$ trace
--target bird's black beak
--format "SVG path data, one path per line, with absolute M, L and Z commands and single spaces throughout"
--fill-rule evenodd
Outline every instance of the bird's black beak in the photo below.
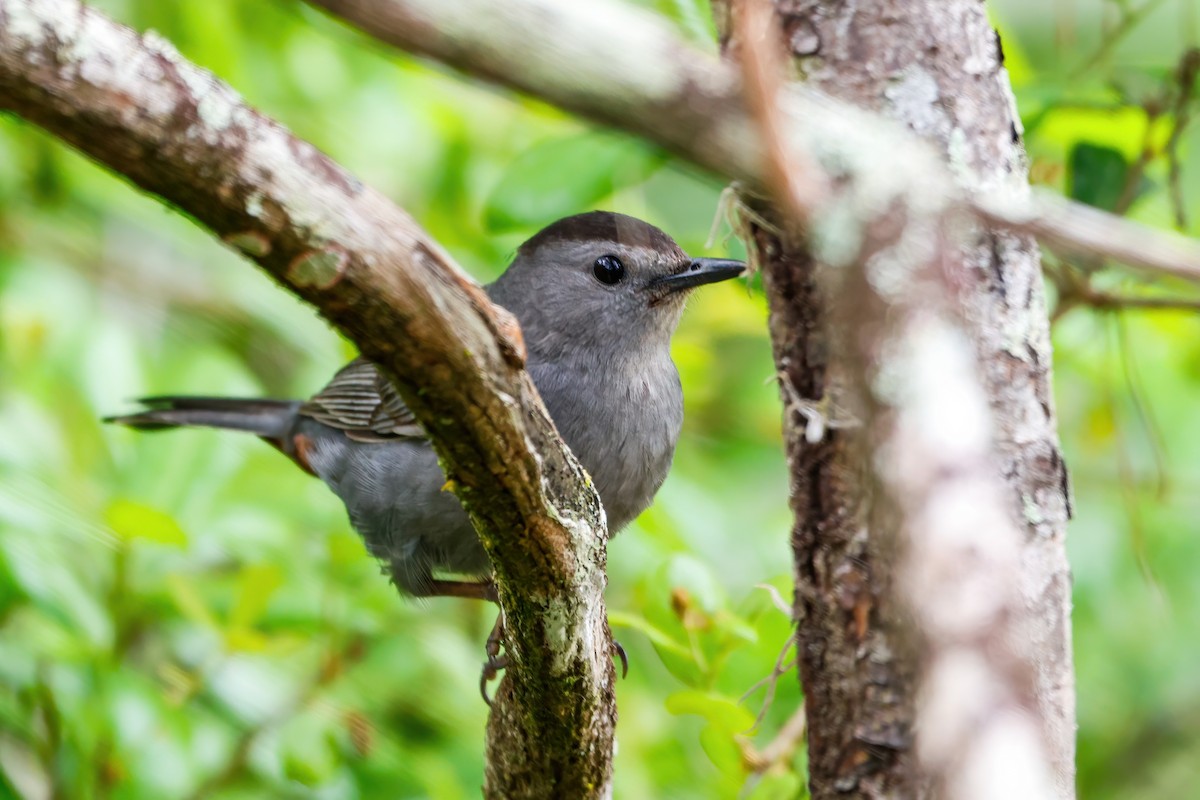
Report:
M 657 278 L 650 283 L 650 288 L 664 294 L 672 293 L 733 278 L 743 273 L 745 269 L 745 263 L 736 260 L 705 258 L 695 258 L 683 272 Z

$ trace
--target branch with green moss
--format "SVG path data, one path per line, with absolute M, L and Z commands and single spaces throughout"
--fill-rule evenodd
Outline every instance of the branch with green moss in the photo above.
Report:
M 233 89 L 181 57 L 169 43 L 151 33 L 141 36 L 73 0 L 0 0 L 0 108 L 33 122 L 192 218 L 314 307 L 384 368 L 429 434 L 457 493 L 470 513 L 490 556 L 506 618 L 510 665 L 489 721 L 488 795 L 499 797 L 600 797 L 609 793 L 615 721 L 614 678 L 603 598 L 607 534 L 598 497 L 556 432 L 523 366 L 525 350 L 518 327 L 405 212 L 275 122 L 247 106 Z

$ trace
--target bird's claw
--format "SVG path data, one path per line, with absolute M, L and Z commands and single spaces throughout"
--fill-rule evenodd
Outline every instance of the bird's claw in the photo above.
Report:
M 480 689 L 481 695 L 489 707 L 493 704 L 487 692 L 487 684 L 498 677 L 500 671 L 506 668 L 509 662 L 507 654 L 501 656 L 500 651 L 505 632 L 505 616 L 502 608 L 498 614 L 496 621 L 486 641 L 485 650 L 487 657 L 482 669 L 480 681 Z
M 489 707 L 492 705 L 492 701 L 487 692 L 487 687 L 490 682 L 498 677 L 500 672 L 508 666 L 509 660 L 507 655 L 502 655 L 492 656 L 490 654 L 488 660 L 484 663 L 480 680 L 480 690 L 482 698 Z
M 487 692 L 488 684 L 497 678 L 502 670 L 506 669 L 509 664 L 509 658 L 507 654 L 502 655 L 500 651 L 505 632 L 505 618 L 502 609 L 485 643 L 485 651 L 487 658 L 483 665 L 480 680 L 480 693 L 486 704 L 490 707 L 493 703 Z M 623 647 L 614 639 L 612 643 L 615 653 L 621 664 L 621 677 L 626 679 L 628 672 L 628 657 Z
M 612 642 L 613 648 L 621 663 L 622 669 L 621 675 L 622 679 L 627 678 L 628 672 L 628 660 L 626 652 L 619 642 L 614 639 Z

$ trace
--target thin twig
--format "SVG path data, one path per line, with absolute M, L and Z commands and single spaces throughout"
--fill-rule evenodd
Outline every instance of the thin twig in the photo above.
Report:
M 787 659 L 787 653 L 797 644 L 797 638 L 794 632 L 788 639 L 778 656 L 770 674 L 755 682 L 739 699 L 739 703 L 745 702 L 752 694 L 765 685 L 767 689 L 762 704 L 754 722 L 748 732 L 754 732 L 762 722 L 773 704 L 778 680 L 795 666 L 796 659 Z
M 1053 323 L 1073 308 L 1084 307 L 1099 311 L 1168 311 L 1191 312 L 1200 311 L 1200 297 L 1184 297 L 1128 294 L 1095 288 L 1092 282 L 1092 272 L 1070 262 L 1055 259 L 1046 261 L 1044 273 L 1055 287 L 1057 294 L 1057 302 L 1050 317 Z
M 1166 440 L 1153 408 L 1143 394 L 1144 382 L 1141 378 L 1133 351 L 1129 343 L 1126 321 L 1118 317 L 1114 322 L 1123 377 L 1126 391 L 1133 406 L 1135 414 L 1145 431 L 1154 460 L 1156 496 L 1159 501 L 1165 498 L 1169 487 L 1168 478 L 1169 472 L 1166 465 Z
M 793 224 L 803 226 L 828 192 L 823 173 L 807 154 L 792 147 L 785 133 L 779 98 L 782 89 L 785 63 L 781 32 L 777 26 L 771 0 L 737 0 L 733 10 L 733 21 L 739 61 L 741 65 L 745 98 L 763 141 L 766 158 L 765 176 L 767 187 L 776 198 L 780 199 Z
M 1158 101 L 1146 103 L 1144 109 L 1146 114 L 1145 127 L 1138 157 L 1134 164 L 1127 170 L 1125 180 L 1112 211 L 1116 215 L 1124 217 L 1138 196 L 1147 168 L 1154 158 L 1153 136 L 1155 124 L 1162 112 Z
M 1127 310 L 1196 312 L 1200 311 L 1200 298 L 1151 297 L 1131 296 L 1093 290 L 1079 297 L 1077 303 L 1101 310 L 1109 310 L 1122 311 Z
M 1114 429 L 1116 437 L 1118 474 L 1121 487 L 1121 493 L 1135 559 L 1144 579 L 1154 592 L 1156 598 L 1162 601 L 1165 597 L 1148 561 L 1146 547 L 1145 528 L 1139 505 L 1138 486 L 1134 467 L 1131 461 L 1129 440 L 1124 427 L 1115 415 L 1118 407 L 1114 389 L 1111 382 L 1106 385 L 1109 406 L 1114 410 Z M 1117 345 L 1113 348 L 1110 344 L 1110 353 L 1116 350 L 1116 357 L 1121 363 L 1127 388 L 1129 384 L 1128 361 L 1121 318 L 1114 318 L 1111 322 L 1111 330 Z
M 1070 81 L 1075 81 L 1085 76 L 1100 64 L 1105 61 L 1118 44 L 1130 33 L 1151 13 L 1162 4 L 1164 0 L 1148 0 L 1142 5 L 1131 11 L 1124 11 L 1121 19 L 1116 28 L 1107 34 L 1097 50 L 1073 71 L 1070 76 Z
M 1193 47 L 1186 51 L 1180 62 L 1177 72 L 1177 83 L 1175 101 L 1173 111 L 1174 123 L 1169 137 L 1164 149 L 1168 163 L 1168 184 L 1176 229 L 1182 232 L 1188 230 L 1187 217 L 1182 185 L 1182 172 L 1178 149 L 1184 131 L 1191 119 L 1192 95 L 1200 68 L 1200 48 Z
M 1149 236 L 1145 226 L 1045 191 L 1035 191 L 1029 203 L 1023 206 L 995 196 L 973 198 L 972 209 L 982 220 L 1007 228 L 1032 234 L 1048 245 L 1072 254 L 1104 257 L 1150 273 L 1173 275 L 1192 282 L 1200 282 L 1200 241 L 1160 230 Z
M 802 742 L 807 730 L 807 721 L 805 711 L 805 707 L 801 704 L 780 730 L 774 739 L 765 746 L 760 752 L 760 765 L 755 771 L 761 773 L 792 755 Z

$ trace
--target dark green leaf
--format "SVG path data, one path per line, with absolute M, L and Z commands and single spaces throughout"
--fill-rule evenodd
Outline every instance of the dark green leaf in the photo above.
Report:
M 1070 196 L 1074 199 L 1105 210 L 1114 210 L 1124 190 L 1130 166 L 1122 153 L 1115 149 L 1080 141 L 1072 150 L 1069 159 Z

